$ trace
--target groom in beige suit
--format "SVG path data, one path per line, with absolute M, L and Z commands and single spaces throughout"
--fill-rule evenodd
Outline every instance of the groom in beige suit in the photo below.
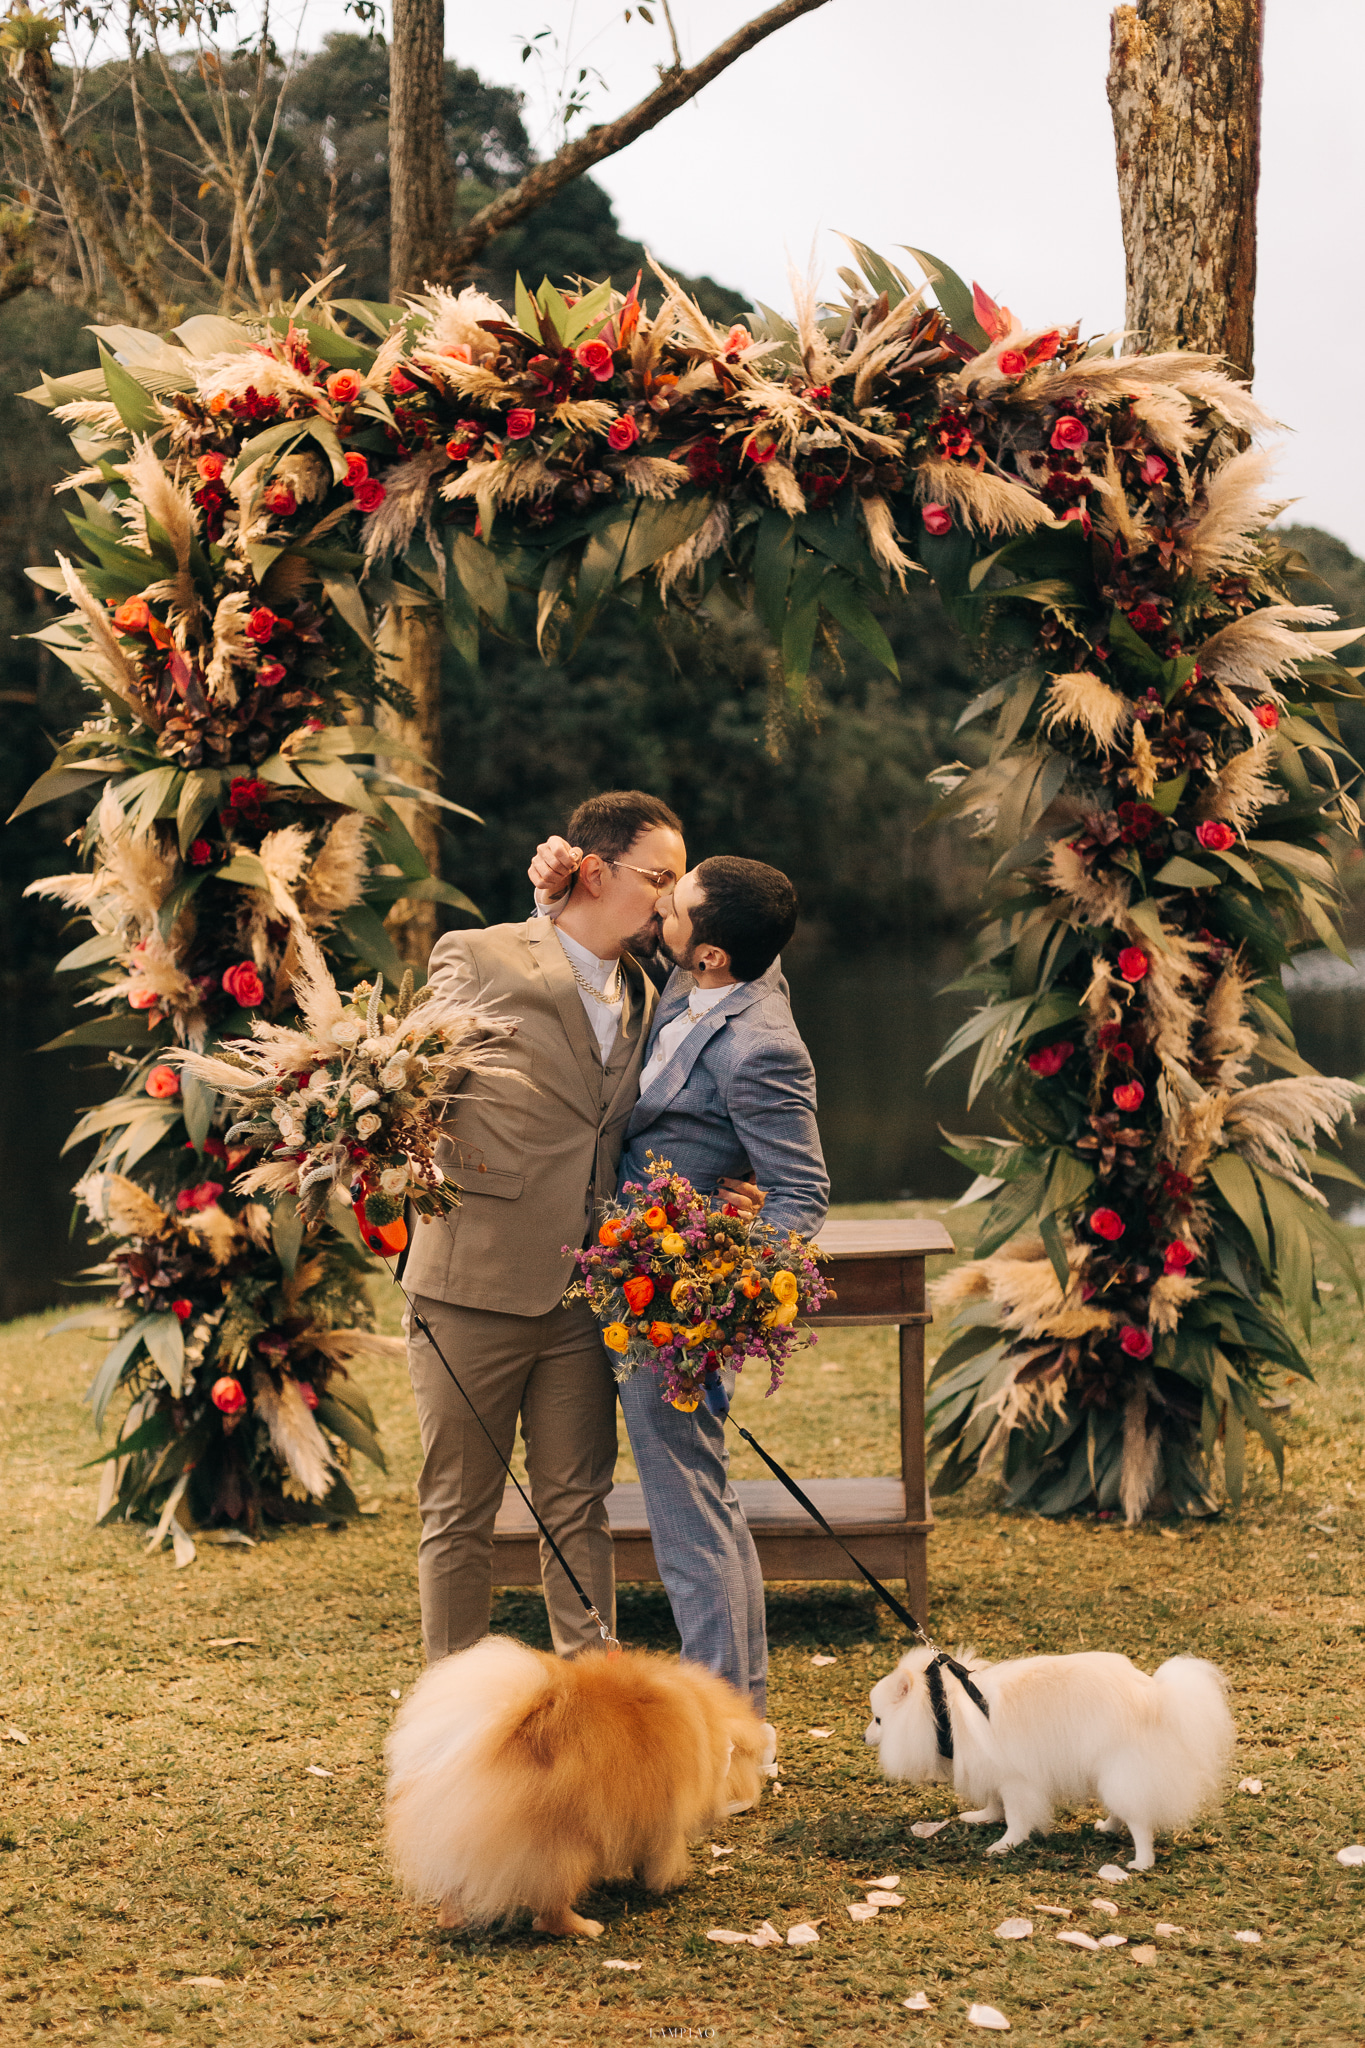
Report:
M 495 1009 L 515 1023 L 505 1073 L 468 1079 L 454 1106 L 453 1138 L 442 1145 L 439 1162 L 463 1194 L 457 1211 L 417 1225 L 402 1280 L 501 1450 L 510 1458 L 520 1415 L 532 1499 L 599 1613 L 614 1627 L 614 1569 L 606 1506 L 616 1454 L 616 1389 L 595 1321 L 585 1302 L 561 1303 L 599 1199 L 613 1195 L 625 1127 L 636 1104 L 642 1057 L 656 996 L 634 953 L 652 953 L 660 928 L 656 905 L 687 868 L 681 825 L 667 805 L 641 792 L 614 792 L 580 805 L 567 830 L 583 855 L 567 909 L 560 916 L 447 935 L 431 954 L 431 983 Z M 475 1643 L 489 1629 L 494 1521 L 504 1493 L 503 1468 L 425 1336 L 413 1325 L 407 1348 L 425 1458 L 417 1492 L 422 1521 L 419 1574 L 424 1646 L 428 1662 Z M 555 1649 L 566 1656 L 598 1644 L 599 1634 L 543 1541 L 542 1576 Z

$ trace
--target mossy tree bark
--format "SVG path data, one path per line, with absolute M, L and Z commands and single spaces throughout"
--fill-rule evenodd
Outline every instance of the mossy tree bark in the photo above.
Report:
M 1113 11 L 1108 92 L 1114 127 L 1126 263 L 1129 346 L 1143 353 L 1180 347 L 1223 355 L 1248 381 L 1252 375 L 1263 16 L 1263 0 L 1141 0 Z
M 415 703 L 412 716 L 402 716 L 388 707 L 379 707 L 378 727 L 423 755 L 436 772 L 406 758 L 396 758 L 391 766 L 397 779 L 416 786 L 438 788 L 441 760 L 440 678 L 444 633 L 441 612 L 428 609 L 401 611 L 395 606 L 385 616 L 378 636 L 381 655 L 396 667 Z M 424 973 L 439 930 L 436 904 L 402 898 L 389 912 L 385 922 L 402 959 Z M 440 877 L 440 832 L 432 808 L 411 800 L 397 800 L 394 806 L 434 877 Z

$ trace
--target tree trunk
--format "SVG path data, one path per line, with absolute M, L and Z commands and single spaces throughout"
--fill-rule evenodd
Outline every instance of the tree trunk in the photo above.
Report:
M 1224 356 L 1246 380 L 1252 378 L 1263 0 L 1141 0 L 1113 11 L 1108 92 L 1114 127 L 1126 265 L 1128 345 L 1144 352 L 1182 347 Z
M 401 611 L 395 606 L 384 615 L 379 636 L 379 652 L 391 662 L 415 701 L 411 718 L 381 706 L 376 720 L 379 728 L 422 754 L 439 769 L 441 760 L 440 675 L 444 635 L 440 612 L 433 609 Z M 423 973 L 439 931 L 436 904 L 403 899 L 392 908 L 385 922 L 401 957 Z M 435 878 L 440 876 L 440 834 L 431 808 L 411 800 L 395 800 L 394 806 Z M 436 788 L 440 776 L 401 756 L 391 764 L 396 778 L 413 785 Z
M 397 302 L 404 293 L 419 290 L 429 280 L 440 281 L 449 236 L 452 200 L 452 172 L 446 144 L 444 114 L 444 0 L 393 0 L 389 83 L 390 299 Z

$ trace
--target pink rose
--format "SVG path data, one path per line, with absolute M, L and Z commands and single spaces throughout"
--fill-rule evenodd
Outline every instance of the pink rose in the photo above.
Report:
M 149 1071 L 144 1084 L 145 1093 L 156 1099 L 166 1100 L 178 1095 L 180 1091 L 180 1084 L 176 1072 L 170 1067 L 163 1065 L 156 1065 Z
M 1208 821 L 1197 826 L 1195 836 L 1200 846 L 1209 851 L 1224 852 L 1236 844 L 1236 836 L 1233 830 L 1225 823 L 1218 821 Z
M 1150 485 L 1164 479 L 1168 473 L 1168 464 L 1159 456 L 1151 452 L 1144 460 L 1141 473 L 1144 481 Z
M 1149 1332 L 1129 1324 L 1121 1333 L 1119 1341 L 1121 1350 L 1128 1356 L 1135 1359 L 1145 1359 L 1151 1356 L 1153 1348 L 1153 1342 Z
M 1088 429 L 1083 421 L 1073 415 L 1063 415 L 1056 421 L 1050 439 L 1050 444 L 1055 450 L 1068 451 L 1077 449 L 1088 443 Z
M 951 530 L 954 522 L 951 514 L 947 507 L 937 502 L 930 502 L 922 508 L 922 519 L 926 530 L 933 535 L 942 535 Z
M 369 466 L 366 457 L 357 452 L 347 452 L 345 456 L 345 476 L 343 480 L 346 486 L 353 489 L 369 477 Z
M 1268 701 L 1260 704 L 1255 708 L 1255 716 L 1258 723 L 1264 730 L 1273 731 L 1277 729 L 1280 722 L 1280 713 L 1276 705 Z
M 255 680 L 258 687 L 274 687 L 284 680 L 287 673 L 285 665 L 275 659 L 262 664 L 256 671 Z
M 623 414 L 612 423 L 607 436 L 609 447 L 619 452 L 631 447 L 640 438 L 638 425 L 633 415 Z
M 201 1212 L 214 1205 L 223 1191 L 223 1184 L 210 1181 L 205 1181 L 181 1190 L 176 1197 L 176 1208 L 182 1213 Z
M 248 960 L 232 965 L 222 976 L 222 987 L 244 1008 L 256 1007 L 263 1000 L 264 988 L 254 963 Z
M 361 388 L 360 379 L 353 370 L 339 370 L 329 377 L 327 384 L 328 395 L 335 403 L 344 405 L 353 402 L 359 395 Z
M 225 1415 L 232 1416 L 241 1413 L 247 1405 L 247 1396 L 239 1381 L 225 1375 L 214 1383 L 210 1397 L 213 1404 Z
M 527 438 L 534 430 L 536 425 L 536 413 L 530 408 L 519 407 L 511 409 L 506 417 L 506 432 L 509 440 L 519 440 Z
M 1140 1107 L 1145 1097 L 1145 1091 L 1141 1082 L 1134 1081 L 1118 1085 L 1112 1092 L 1112 1099 L 1116 1107 L 1125 1112 L 1134 1111 Z
M 400 369 L 395 369 L 390 376 L 389 385 L 391 392 L 396 396 L 405 396 L 415 392 L 418 388 L 417 384 Z
M 578 363 L 599 382 L 608 381 L 614 373 L 614 363 L 611 349 L 601 340 L 591 340 L 580 345 L 575 352 Z
M 204 482 L 213 482 L 221 478 L 225 464 L 225 458 L 220 452 L 211 451 L 198 458 L 196 465 L 197 473 Z

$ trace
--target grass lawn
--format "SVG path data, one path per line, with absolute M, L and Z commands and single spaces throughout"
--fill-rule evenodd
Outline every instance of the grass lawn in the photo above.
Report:
M 81 1399 L 97 1352 L 80 1332 L 42 1343 L 43 1317 L 0 1330 L 3 1611 L 0 2038 L 280 2047 L 301 2042 L 627 2042 L 666 2034 L 730 2043 L 953 2043 L 984 2038 L 966 2020 L 973 2001 L 1001 2009 L 1022 2044 L 1298 2043 L 1323 2048 L 1365 2043 L 1365 1870 L 1340 1867 L 1335 1850 L 1365 1837 L 1362 1316 L 1340 1286 L 1316 1331 L 1317 1385 L 1293 1391 L 1286 1490 L 1257 1450 L 1241 1515 L 1201 1525 L 1140 1528 L 1000 1517 L 982 1496 L 945 1503 L 930 1550 L 933 1626 L 994 1656 L 1105 1646 L 1150 1667 L 1180 1649 L 1215 1658 L 1230 1678 L 1240 1741 L 1223 1811 L 1159 1851 L 1156 1871 L 1109 1887 L 1095 1874 L 1117 1851 L 1082 1812 L 1001 1863 L 982 1854 L 988 1832 L 955 1826 L 918 1840 L 910 1823 L 951 1813 L 947 1795 L 884 1785 L 863 1739 L 868 1689 L 904 1648 L 895 1626 L 860 1589 L 831 1586 L 773 1588 L 771 1713 L 782 1731 L 780 1788 L 717 1834 L 729 1857 L 698 1844 L 691 1883 L 662 1901 L 624 1885 L 594 1895 L 589 1910 L 608 1925 L 599 1943 L 559 1944 L 518 1929 L 486 1938 L 444 1935 L 394 1894 L 381 1848 L 382 1744 L 393 1710 L 419 1671 L 414 1424 L 402 1365 L 362 1368 L 391 1456 L 387 1476 L 359 1467 L 374 1513 L 342 1532 L 292 1532 L 256 1549 L 201 1547 L 193 1567 L 145 1554 L 143 1531 L 91 1527 L 98 1474 L 78 1469 L 97 1449 Z M 802 1355 L 774 1403 L 746 1389 L 743 1418 L 798 1474 L 894 1470 L 893 1332 L 844 1331 Z M 619 1632 L 638 1646 L 675 1644 L 660 1590 L 624 1589 Z M 709 1927 L 748 1928 L 820 1920 L 818 1946 L 733 1949 L 706 1941 Z M 1060 1944 L 1041 1904 L 1070 1907 L 1075 1928 L 1156 1946 L 1152 1962 Z M 547 1643 L 538 1597 L 502 1594 L 494 1626 Z M 906 1905 L 855 1926 L 845 1906 L 891 1872 Z M 1034 1919 L 1032 1938 L 1007 1943 L 992 1930 L 1014 1915 Z M 1243 1775 L 1264 1781 L 1259 1798 L 1232 1790 Z M 931 2010 L 914 2015 L 901 2002 L 923 1990 Z M 760 1471 L 746 1447 L 737 1475 Z

